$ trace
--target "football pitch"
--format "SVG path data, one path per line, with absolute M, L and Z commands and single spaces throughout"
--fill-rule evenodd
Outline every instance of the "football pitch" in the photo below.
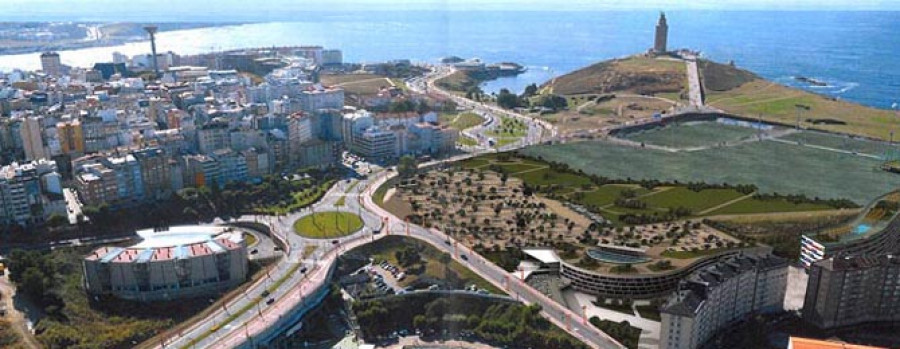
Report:
M 752 128 L 733 125 L 726 125 L 713 122 L 701 121 L 703 122 L 674 123 L 661 128 L 634 132 L 622 135 L 623 138 L 638 142 L 673 148 L 690 148 L 706 146 L 714 146 L 721 143 L 739 141 L 757 136 L 758 131 Z
M 797 145 L 766 140 L 750 142 L 730 147 L 721 147 L 689 152 L 670 152 L 617 145 L 598 141 L 532 147 L 521 150 L 523 154 L 540 157 L 549 161 L 562 162 L 588 173 L 614 178 L 676 180 L 681 182 L 698 181 L 710 183 L 751 184 L 758 186 L 761 193 L 804 194 L 809 197 L 850 199 L 859 204 L 863 204 L 900 186 L 900 175 L 889 173 L 880 169 L 881 161 L 870 158 Z

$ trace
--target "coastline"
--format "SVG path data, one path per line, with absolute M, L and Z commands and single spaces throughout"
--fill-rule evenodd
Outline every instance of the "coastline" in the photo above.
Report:
M 0 47 L 0 56 L 28 54 L 50 51 L 69 51 L 83 49 L 112 47 L 129 43 L 148 41 L 150 40 L 144 35 L 127 35 L 123 36 L 102 37 L 95 40 L 83 40 L 74 42 L 40 43 L 35 42 L 25 46 Z M 231 26 L 252 23 L 226 22 L 190 23 L 163 23 L 159 25 L 159 33 L 178 31 Z M 96 25 L 99 32 L 103 31 L 102 25 L 110 26 L 113 25 L 140 27 L 140 23 L 102 23 L 98 24 L 90 23 L 83 23 L 87 25 Z

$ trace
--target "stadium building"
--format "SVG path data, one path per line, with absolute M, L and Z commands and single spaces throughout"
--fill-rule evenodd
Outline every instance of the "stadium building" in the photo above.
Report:
M 178 226 L 165 231 L 142 230 L 137 232 L 143 241 L 129 247 L 101 247 L 84 258 L 85 289 L 91 295 L 112 295 L 125 299 L 144 301 L 164 300 L 213 294 L 227 290 L 244 282 L 247 276 L 248 257 L 242 232 L 229 227 L 201 226 Z

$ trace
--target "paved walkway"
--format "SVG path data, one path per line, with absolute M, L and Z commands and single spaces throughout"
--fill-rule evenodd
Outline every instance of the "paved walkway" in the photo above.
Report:
M 689 102 L 691 106 L 699 107 L 703 106 L 703 102 L 702 93 L 699 75 L 699 69 L 696 61 L 696 57 L 686 57 L 686 64 L 689 88 Z

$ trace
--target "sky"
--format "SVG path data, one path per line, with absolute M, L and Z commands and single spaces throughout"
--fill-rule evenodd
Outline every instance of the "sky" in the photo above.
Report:
M 27 14 L 68 14 L 90 16 L 99 12 L 114 13 L 154 12 L 163 9 L 178 9 L 182 14 L 186 11 L 235 12 L 248 12 L 290 9 L 298 11 L 411 10 L 451 10 L 455 11 L 478 10 L 528 10 L 532 11 L 559 10 L 581 11 L 586 10 L 795 10 L 866 10 L 887 11 L 900 10 L 900 0 L 338 0 L 51 0 L 0 0 L 0 13 L 6 16 L 27 18 Z

